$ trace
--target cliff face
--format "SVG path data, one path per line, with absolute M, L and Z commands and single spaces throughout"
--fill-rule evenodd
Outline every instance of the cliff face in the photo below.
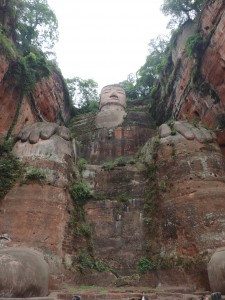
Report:
M 225 1 L 208 1 L 197 25 L 190 22 L 184 25 L 175 42 L 165 74 L 158 81 L 156 96 L 151 108 L 152 115 L 159 125 L 170 118 L 178 120 L 156 130 L 146 106 L 134 107 L 128 104 L 128 108 L 119 117 L 116 109 L 103 114 L 91 114 L 77 116 L 70 123 L 70 128 L 78 146 L 78 156 L 86 159 L 88 163 L 80 172 L 74 172 L 76 160 L 76 149 L 71 140 L 69 130 L 63 126 L 71 117 L 68 100 L 61 75 L 55 72 L 50 76 L 39 81 L 31 92 L 20 101 L 20 87 L 11 80 L 9 75 L 10 63 L 4 55 L 0 56 L 0 137 L 4 137 L 15 122 L 12 133 L 15 136 L 22 128 L 13 151 L 22 160 L 27 170 L 38 168 L 44 172 L 46 177 L 44 182 L 23 182 L 14 186 L 0 203 L 0 243 L 9 246 L 21 245 L 39 248 L 47 258 L 53 274 L 60 272 L 62 265 L 72 268 L 77 266 L 75 279 L 76 283 L 105 285 L 114 284 L 137 284 L 155 287 L 160 284 L 171 285 L 186 285 L 208 289 L 208 283 L 205 259 L 209 257 L 215 249 L 224 244 L 224 225 L 225 161 L 223 153 L 225 142 L 225 135 L 222 129 L 214 131 L 204 127 L 217 127 L 219 116 L 224 114 L 225 104 L 224 76 L 225 60 L 224 32 L 225 22 Z M 72 205 L 69 187 L 73 179 L 79 183 L 86 182 L 91 190 L 91 195 L 82 207 Z M 198 34 L 199 40 L 199 47 L 192 57 L 187 57 L 185 50 L 188 37 Z M 141 268 L 147 270 L 147 274 L 139 273 Z M 78 273 L 77 269 L 83 270 L 82 274 Z
M 24 126 L 32 124 L 38 121 L 43 121 L 54 122 L 60 124 L 66 124 L 71 116 L 70 104 L 69 103 L 68 96 L 63 78 L 60 72 L 53 72 L 49 77 L 45 77 L 38 81 L 31 93 L 24 96 L 21 104 L 21 87 L 16 84 L 8 74 L 10 67 L 10 63 L 5 55 L 1 55 L 0 58 L 1 63 L 0 68 L 0 137 L 4 138 L 14 121 L 14 124 L 12 134 L 14 137 Z
M 225 48 L 224 44 L 225 8 L 224 0 L 208 1 L 197 24 L 188 22 L 182 28 L 181 32 L 177 35 L 170 58 L 171 60 L 170 66 L 165 71 L 167 78 L 161 77 L 157 86 L 160 91 L 157 95 L 153 104 L 152 111 L 159 124 L 171 118 L 180 119 L 196 120 L 201 123 L 214 128 L 218 126 L 218 117 L 224 110 L 225 98 L 223 76 L 224 78 L 224 66 Z M 192 53 L 192 57 L 187 56 L 186 51 L 188 38 L 199 35 L 199 44 L 197 45 L 196 52 Z

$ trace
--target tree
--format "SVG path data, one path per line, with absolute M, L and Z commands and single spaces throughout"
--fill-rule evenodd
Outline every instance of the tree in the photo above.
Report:
M 172 18 L 168 25 L 169 27 L 173 27 L 177 24 L 180 25 L 184 23 L 185 21 L 194 19 L 200 12 L 205 0 L 164 0 L 164 2 L 161 7 L 162 12 L 167 16 L 170 15 Z
M 128 74 L 127 80 L 119 83 L 124 89 L 126 93 L 128 99 L 134 100 L 135 99 L 143 99 L 149 96 L 150 92 L 153 87 L 155 80 L 166 65 L 167 63 L 167 54 L 166 50 L 168 45 L 168 39 L 159 36 L 155 39 L 151 39 L 149 45 L 149 55 L 147 56 L 145 64 L 136 72 L 136 75 L 132 74 Z
M 121 85 L 125 91 L 127 99 L 133 100 L 138 98 L 138 95 L 136 87 L 136 76 L 132 73 L 127 76 L 127 80 L 125 80 L 119 83 L 119 85 Z
M 31 46 L 37 47 L 43 50 L 52 49 L 55 43 L 58 39 L 58 24 L 57 19 L 54 13 L 48 5 L 47 0 L 6 0 L 5 6 L 0 9 L 4 9 L 4 18 L 2 18 L 4 28 L 6 32 L 9 36 L 13 40 L 16 45 L 20 47 L 25 54 L 29 53 Z
M 98 93 L 97 91 L 98 85 L 93 79 L 89 79 L 85 80 L 78 77 L 75 77 L 71 79 L 66 79 L 66 81 L 70 97 L 72 100 L 76 108 L 77 108 L 82 112 L 97 111 L 99 106 L 98 98 Z
M 149 95 L 150 92 L 153 86 L 155 80 L 159 75 L 165 65 L 166 65 L 167 61 L 166 50 L 168 43 L 166 39 L 159 36 L 155 39 L 151 39 L 149 45 L 149 55 L 147 56 L 145 64 L 137 71 L 137 75 L 136 88 L 138 94 L 140 98 L 144 98 Z

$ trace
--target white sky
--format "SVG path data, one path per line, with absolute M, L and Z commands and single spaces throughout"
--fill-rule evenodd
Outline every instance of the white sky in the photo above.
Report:
M 143 65 L 148 54 L 148 44 L 151 38 L 155 38 L 159 35 L 169 34 L 166 30 L 166 25 L 168 21 L 159 10 L 163 0 L 58 0 L 48 0 L 48 4 L 55 13 L 57 17 L 59 25 L 59 41 L 55 48 L 58 63 L 64 77 L 69 78 L 77 76 L 84 79 L 92 78 L 98 83 L 100 89 L 105 85 L 117 83 L 127 79 L 127 74 L 134 73 Z

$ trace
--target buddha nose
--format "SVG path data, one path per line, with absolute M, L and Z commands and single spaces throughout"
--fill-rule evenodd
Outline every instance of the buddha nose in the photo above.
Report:
M 118 95 L 114 92 L 113 91 L 110 95 L 110 98 L 118 98 Z

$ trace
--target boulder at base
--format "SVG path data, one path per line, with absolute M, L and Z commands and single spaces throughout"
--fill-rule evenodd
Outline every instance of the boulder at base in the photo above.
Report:
M 221 248 L 218 248 L 214 254 L 212 256 L 209 262 L 207 267 L 210 286 L 212 292 L 220 292 L 223 294 L 225 294 L 225 247 Z
M 27 248 L 16 247 L 14 248 L 8 248 L 0 249 L 0 297 L 14 298 L 35 297 L 47 296 L 48 292 L 49 269 L 47 264 L 44 259 L 43 255 L 37 251 Z

